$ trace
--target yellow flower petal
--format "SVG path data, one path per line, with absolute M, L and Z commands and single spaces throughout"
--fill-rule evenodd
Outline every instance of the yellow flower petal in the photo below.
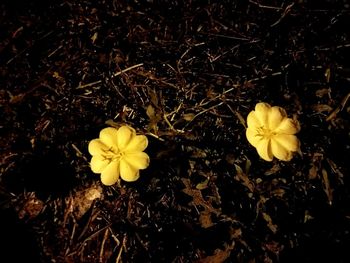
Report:
M 255 114 L 261 125 L 262 126 L 263 126 L 266 128 L 268 128 L 268 114 L 271 107 L 269 104 L 265 103 L 257 103 L 255 107 Z
M 103 156 L 95 155 L 97 156 L 93 156 L 90 163 L 91 169 L 94 173 L 101 173 L 107 166 L 110 162 L 109 160 L 102 157 Z
M 266 103 L 259 103 L 255 106 L 255 110 L 249 113 L 247 120 L 248 127 L 246 131 L 246 136 L 248 140 L 256 149 L 261 158 L 267 161 L 272 161 L 274 156 L 281 160 L 288 161 L 292 158 L 293 152 L 298 151 L 300 142 L 294 134 L 300 130 L 299 122 L 287 117 L 287 113 L 283 108 L 276 106 L 272 107 Z
M 267 161 L 272 161 L 273 157 L 273 155 L 271 151 L 270 140 L 268 139 L 262 139 L 258 144 L 256 148 L 258 153 L 261 158 Z
M 271 140 L 271 150 L 274 156 L 279 159 L 283 161 L 290 161 L 292 157 L 292 152 L 287 150 L 287 149 L 276 140 L 273 137 Z
M 109 186 L 114 184 L 118 181 L 119 175 L 119 162 L 117 161 L 113 161 L 102 171 L 101 176 L 101 182 L 105 185 Z
M 255 111 L 252 111 L 248 114 L 247 119 L 247 124 L 248 128 L 250 128 L 255 129 L 260 127 L 263 126 L 263 125 L 258 118 Z
M 300 144 L 299 140 L 298 139 L 295 135 L 282 134 L 278 134 L 274 136 L 273 139 L 274 140 L 284 147 L 286 150 L 296 152 L 294 151 L 298 151 Z
M 144 169 L 148 167 L 150 161 L 149 157 L 146 153 L 142 152 L 137 152 L 133 153 L 129 153 L 124 156 L 124 160 L 130 165 L 137 169 Z
M 89 143 L 88 148 L 89 153 L 93 156 L 98 155 L 100 155 L 104 153 L 108 150 L 108 147 L 99 139 L 94 139 Z
M 132 138 L 128 144 L 125 149 L 126 152 L 134 152 L 143 151 L 147 148 L 148 144 L 148 140 L 146 136 L 142 135 L 137 135 Z
M 122 179 L 128 182 L 132 182 L 137 180 L 139 177 L 139 170 L 136 168 L 132 166 L 131 166 L 124 158 L 120 160 L 120 175 Z
M 128 126 L 123 126 L 119 128 L 117 132 L 117 143 L 119 150 L 124 151 L 124 150 L 129 143 L 132 138 L 136 135 L 136 133 L 134 129 Z
M 300 126 L 298 122 L 299 121 L 295 121 L 292 119 L 288 118 L 284 118 L 280 124 L 275 130 L 276 133 L 283 134 L 287 134 L 292 135 L 296 133 L 300 130 Z
M 117 129 L 110 127 L 101 129 L 99 137 L 102 142 L 103 143 L 109 148 L 114 147 L 112 148 L 117 148 Z
M 281 123 L 283 119 L 287 117 L 286 111 L 283 108 L 276 106 L 270 108 L 268 116 L 268 126 L 271 131 L 275 130 Z
M 257 146 L 259 143 L 263 138 L 263 136 L 259 135 L 259 134 L 256 130 L 256 129 L 248 127 L 246 131 L 246 135 L 247 139 L 252 146 L 257 147 Z

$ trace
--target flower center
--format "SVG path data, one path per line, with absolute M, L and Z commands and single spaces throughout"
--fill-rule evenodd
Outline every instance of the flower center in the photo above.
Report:
M 265 138 L 270 139 L 277 134 L 275 133 L 277 132 L 272 131 L 269 129 L 263 126 L 262 126 L 258 128 L 257 127 L 257 131 L 258 135 L 259 135 Z
M 102 155 L 104 158 L 109 160 L 109 162 L 111 162 L 117 160 L 117 161 L 121 159 L 125 154 L 117 149 L 111 147 L 111 148 L 107 149 L 109 150 L 104 151 L 104 154 Z

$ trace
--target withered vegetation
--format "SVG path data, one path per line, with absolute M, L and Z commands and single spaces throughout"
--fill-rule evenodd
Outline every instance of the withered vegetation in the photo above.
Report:
M 350 8 L 347 1 L 326 0 L 318 1 L 279 1 L 271 0 L 227 1 L 145 1 L 89 0 L 33 1 L 5 0 L 0 2 L 0 209 L 1 257 L 34 262 L 320 262 L 350 262 L 350 188 L 349 167 L 350 145 L 349 135 L 350 91 Z M 149 138 L 150 167 L 142 172 L 138 182 L 105 187 L 90 170 L 87 146 L 103 127 L 123 124 L 130 125 Z M 262 161 L 245 137 L 245 116 L 261 101 L 280 106 L 301 123 L 301 150 L 290 162 Z

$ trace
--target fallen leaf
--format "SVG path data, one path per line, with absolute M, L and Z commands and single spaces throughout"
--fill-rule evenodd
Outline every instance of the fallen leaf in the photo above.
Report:
M 267 223 L 268 228 L 274 233 L 278 232 L 277 231 L 277 225 L 273 224 L 271 217 L 267 213 L 263 212 L 262 213 L 264 219 Z
M 208 228 L 214 225 L 213 224 L 211 217 L 211 213 L 207 210 L 205 210 L 200 213 L 199 221 L 202 227 L 204 228 Z
M 330 112 L 334 109 L 333 108 L 326 104 L 316 104 L 311 106 L 314 111 L 318 113 L 325 112 Z
M 320 98 L 324 97 L 326 95 L 330 94 L 330 89 L 328 88 L 322 88 L 324 89 L 320 89 L 316 91 L 315 95 Z
M 184 183 L 185 187 L 182 191 L 186 194 L 192 197 L 192 200 L 190 204 L 194 205 L 195 206 L 200 206 L 204 208 L 204 209 L 217 214 L 218 212 L 217 210 L 213 208 L 211 204 L 204 199 L 202 194 L 201 190 L 196 189 L 191 186 L 190 180 L 186 178 L 182 178 L 182 182 Z
M 148 129 L 154 132 L 155 133 L 157 133 L 158 129 L 158 124 L 162 119 L 162 115 L 161 111 L 157 110 L 156 109 L 155 107 L 150 104 L 147 106 L 146 113 L 149 118 L 149 120 Z
M 93 185 L 86 189 L 81 190 L 74 193 L 72 197 L 71 203 L 73 210 L 73 212 L 76 218 L 79 219 L 88 211 L 93 203 L 95 199 L 100 199 L 102 195 L 102 187 L 96 184 L 97 185 Z
M 333 189 L 331 189 L 331 188 L 327 171 L 324 169 L 322 169 L 322 175 L 323 183 L 323 187 L 328 199 L 329 204 L 332 205 L 333 195 Z
M 276 163 L 276 164 L 273 165 L 272 168 L 271 168 L 264 173 L 264 175 L 272 175 L 276 173 L 281 170 L 281 169 L 280 165 Z
M 208 185 L 209 180 L 207 178 L 206 180 L 202 182 L 197 184 L 196 187 L 196 189 L 201 190 L 205 189 L 209 186 Z
M 236 176 L 234 177 L 237 181 L 241 181 L 244 186 L 248 188 L 250 192 L 254 192 L 255 186 L 253 182 L 249 178 L 243 171 L 241 167 L 235 164 L 236 172 Z
M 194 262 L 199 263 L 221 263 L 226 261 L 230 256 L 231 252 L 234 247 L 234 245 L 228 246 L 226 245 L 224 250 L 218 249 L 215 250 L 213 255 L 205 257 Z
M 312 166 L 309 170 L 309 176 L 308 174 L 309 179 L 316 179 L 318 174 L 318 169 L 313 163 Z
M 35 192 L 31 192 L 26 194 L 27 197 L 23 205 L 18 213 L 18 217 L 21 219 L 26 218 L 32 219 L 38 216 L 42 210 L 44 206 L 44 202 L 38 198 L 36 196 Z
M 338 113 L 344 109 L 350 97 L 350 91 L 343 99 L 340 104 L 341 105 L 337 107 L 326 119 L 326 121 L 328 121 L 332 120 L 336 118 Z
M 184 114 L 183 113 L 182 118 L 187 121 L 191 121 L 195 118 L 195 114 L 193 113 L 186 113 L 188 114 Z

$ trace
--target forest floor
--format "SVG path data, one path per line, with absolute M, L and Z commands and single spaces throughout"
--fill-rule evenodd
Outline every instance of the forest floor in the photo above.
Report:
M 145 1 L 88 0 L 34 1 L 5 0 L 0 2 L 0 221 L 0 260 L 40 262 L 265 262 L 350 262 L 350 101 L 350 5 L 345 1 L 277 1 L 273 0 L 239 1 Z M 141 171 L 141 179 L 132 183 L 121 182 L 113 186 L 105 187 L 89 167 L 88 143 L 106 126 L 128 124 L 149 138 L 148 154 L 151 160 L 149 168 Z M 262 160 L 247 140 L 245 134 L 247 115 L 260 101 L 285 108 L 289 116 L 299 119 L 301 130 L 297 135 L 301 142 L 301 149 L 290 162 Z

